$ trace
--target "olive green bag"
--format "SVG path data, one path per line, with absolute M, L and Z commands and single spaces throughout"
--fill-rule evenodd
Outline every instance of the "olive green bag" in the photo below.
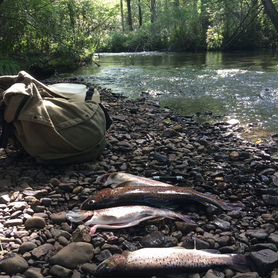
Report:
M 0 101 L 3 119 L 2 132 L 0 147 L 6 147 L 7 143 L 7 138 L 14 135 L 28 154 L 29 154 L 41 162 L 45 162 L 59 164 L 83 162 L 96 159 L 101 153 L 105 145 L 105 134 L 111 123 L 109 116 L 101 104 L 93 101 L 87 101 L 75 102 L 57 93 L 22 70 L 17 76 L 4 76 L 0 77 Z

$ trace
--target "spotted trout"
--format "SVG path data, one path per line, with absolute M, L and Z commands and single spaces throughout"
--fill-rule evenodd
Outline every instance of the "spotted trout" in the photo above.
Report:
M 236 254 L 217 254 L 195 249 L 186 249 L 182 247 L 169 247 L 167 248 L 143 248 L 133 252 L 126 251 L 121 254 L 114 255 L 100 263 L 96 271 L 96 276 L 128 275 L 133 275 L 135 274 L 140 275 L 146 274 L 150 276 L 160 274 L 175 274 L 185 272 L 195 272 L 219 266 L 226 266 L 241 271 L 249 271 L 248 260 L 244 255 Z
M 165 183 L 153 180 L 153 179 L 138 176 L 127 173 L 121 172 L 114 172 L 112 173 L 107 173 L 102 175 L 98 177 L 96 181 L 105 185 L 108 186 L 114 187 L 127 185 L 125 182 L 128 182 L 128 185 L 132 186 L 142 185 L 147 186 L 172 186 L 169 184 Z
M 109 188 L 97 192 L 90 197 L 81 204 L 81 209 L 97 209 L 115 206 L 132 205 L 148 205 L 163 208 L 165 207 L 186 209 L 187 202 L 193 202 L 205 205 L 212 205 L 226 211 L 237 209 L 237 204 L 228 204 L 223 201 L 212 196 L 208 196 L 197 191 L 189 188 L 174 186 L 157 186 L 153 187 L 147 186 L 128 186 L 118 187 L 113 189 Z
M 152 219 L 163 218 L 175 219 L 179 219 L 187 223 L 193 225 L 197 224 L 185 215 L 166 209 L 152 208 L 154 207 L 134 205 L 136 206 L 123 206 L 101 209 L 92 211 L 78 210 L 74 211 L 70 211 L 66 214 L 67 218 L 72 222 L 83 222 L 87 220 L 84 224 L 89 226 L 93 226 L 90 231 L 91 236 L 92 234 L 93 236 L 98 228 L 111 229 L 120 229 L 129 227 L 137 225 L 144 221 Z

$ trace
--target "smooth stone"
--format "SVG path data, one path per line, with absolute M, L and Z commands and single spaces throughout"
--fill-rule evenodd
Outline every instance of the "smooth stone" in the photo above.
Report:
M 24 254 L 22 253 L 28 252 L 36 248 L 38 246 L 35 243 L 31 242 L 23 242 L 19 248 L 19 253 Z
M 264 249 L 256 252 L 251 252 L 250 257 L 254 262 L 257 268 L 258 268 L 258 272 L 262 273 L 266 273 L 274 268 L 278 262 L 278 253 L 273 251 L 273 250 L 268 249 Z
M 159 231 L 155 231 L 151 233 L 142 238 L 141 241 L 140 241 L 143 247 L 161 247 L 163 244 L 165 240 L 165 238 L 164 234 Z
M 72 273 L 72 270 L 59 265 L 55 265 L 51 267 L 49 273 L 54 276 L 56 277 L 60 277 L 64 278 L 71 277 Z
M 217 219 L 213 221 L 212 224 L 213 224 L 218 228 L 225 231 L 229 230 L 231 226 L 230 222 L 220 219 Z
M 73 274 L 72 274 L 71 278 L 81 278 L 81 273 L 79 271 L 75 270 L 73 270 Z
M 246 235 L 257 239 L 266 239 L 268 236 L 268 232 L 267 234 L 264 230 L 260 229 L 258 230 L 247 230 Z
M 224 278 L 225 276 L 225 274 L 221 272 L 210 269 L 209 269 L 203 277 L 204 278 Z
M 39 268 L 32 267 L 28 269 L 24 272 L 24 276 L 27 278 L 42 278 L 44 277 L 41 272 L 41 269 Z
M 11 274 L 22 273 L 28 268 L 28 264 L 26 260 L 22 257 L 21 256 L 14 253 L 13 253 L 11 254 L 10 254 L 6 257 L 0 261 L 0 271 L 2 271 L 8 274 Z
M 268 238 L 270 241 L 271 242 L 277 245 L 278 243 L 278 233 L 276 232 L 272 233 L 271 233 Z
M 271 272 L 271 274 L 270 278 L 278 278 L 278 269 L 277 268 L 275 269 Z
M 67 221 L 66 214 L 66 212 L 58 212 L 60 213 L 55 213 L 50 215 L 50 218 L 52 222 L 56 224 L 60 224 Z
M 50 263 L 59 265 L 72 269 L 81 264 L 88 262 L 93 258 L 94 254 L 94 249 L 92 244 L 83 242 L 73 242 L 63 248 L 56 254 L 50 258 Z
M 33 216 L 29 218 L 25 221 L 25 227 L 27 230 L 32 229 L 42 229 L 46 226 L 46 222 L 45 222 L 44 218 L 37 216 Z
M 8 204 L 10 202 L 10 198 L 8 194 L 3 194 L 5 195 L 1 195 L 0 198 L 0 204 Z
M 4 226 L 16 226 L 21 225 L 23 224 L 23 220 L 19 218 L 17 219 L 7 219 L 9 220 L 5 221 Z
M 82 267 L 80 267 L 83 272 L 90 274 L 95 274 L 96 268 L 97 270 L 97 265 L 92 263 L 86 263 L 82 265 L 80 266 Z
M 48 254 L 54 250 L 54 246 L 53 245 L 49 243 L 46 243 L 44 244 L 40 246 L 39 246 L 31 251 L 31 254 L 38 259 L 39 259 Z
M 235 278 L 259 278 L 259 274 L 256 272 L 247 272 L 243 273 L 238 273 L 234 276 L 232 277 Z
M 257 243 L 259 244 L 252 245 L 250 248 L 251 251 L 257 251 L 265 249 L 270 249 L 276 252 L 278 251 L 277 246 L 273 243 Z

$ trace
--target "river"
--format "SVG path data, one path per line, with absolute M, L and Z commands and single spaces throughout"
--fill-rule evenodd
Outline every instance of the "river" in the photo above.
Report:
M 252 127 L 257 133 L 256 138 L 262 137 L 272 133 L 278 133 L 278 62 L 276 53 L 267 52 L 247 52 L 221 53 L 217 52 L 201 53 L 177 53 L 143 52 L 141 53 L 101 53 L 96 56 L 96 60 L 101 66 L 92 65 L 79 69 L 74 75 L 82 76 L 94 83 L 111 89 L 115 92 L 133 98 L 140 97 L 142 92 L 158 101 L 162 106 L 170 108 L 183 115 L 207 115 L 211 114 L 237 120 L 243 125 Z

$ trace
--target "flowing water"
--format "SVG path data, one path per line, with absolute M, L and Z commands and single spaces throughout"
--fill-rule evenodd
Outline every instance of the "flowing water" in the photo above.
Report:
M 92 65 L 81 69 L 73 74 L 85 77 L 94 83 L 111 89 L 115 92 L 133 98 L 137 98 L 144 92 L 159 101 L 161 105 L 168 107 L 183 115 L 208 114 L 218 115 L 238 120 L 242 125 L 256 126 L 260 130 L 269 133 L 278 133 L 278 61 L 275 53 L 244 53 L 240 52 L 232 53 L 174 53 L 145 52 L 141 53 L 101 53 L 95 57 L 101 66 Z

